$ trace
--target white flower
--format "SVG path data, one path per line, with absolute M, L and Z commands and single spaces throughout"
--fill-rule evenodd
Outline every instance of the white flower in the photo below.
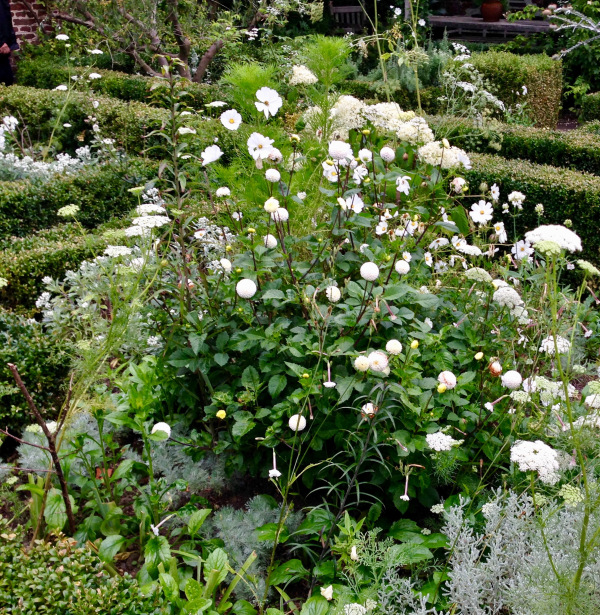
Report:
M 499 200 L 500 193 L 500 189 L 495 183 L 491 186 L 490 191 L 492 200 L 497 201 Z
M 232 269 L 232 264 L 230 260 L 225 258 L 221 258 L 223 259 L 220 259 L 219 263 L 225 273 L 230 273 Z
M 204 150 L 201 154 L 202 162 L 202 166 L 205 166 L 219 159 L 223 155 L 222 151 L 218 145 L 211 145 Z
M 459 194 L 463 192 L 463 189 L 466 184 L 467 183 L 465 179 L 460 177 L 457 177 L 452 180 L 451 184 L 452 188 L 455 193 Z
M 243 217 L 243 213 L 238 211 L 239 212 L 233 212 L 231 215 L 234 220 L 238 221 L 242 219 Z
M 293 65 L 292 68 L 292 75 L 289 80 L 289 85 L 293 86 L 300 85 L 311 85 L 317 83 L 318 79 L 306 66 L 302 65 Z
M 305 417 L 299 414 L 296 414 L 289 418 L 288 424 L 291 429 L 296 432 L 303 431 L 306 427 L 307 422 Z
M 159 431 L 166 433 L 168 438 L 171 436 L 171 428 L 167 423 L 163 422 L 159 422 L 154 425 L 151 431 L 152 435 L 153 434 Z
M 398 498 L 404 501 L 409 501 L 410 499 L 410 497 L 406 494 L 404 494 Z
M 222 107 L 227 105 L 227 103 L 223 101 L 214 101 L 205 105 L 210 108 L 215 108 Z
M 517 463 L 521 471 L 537 471 L 541 481 L 548 484 L 555 484 L 559 478 L 557 473 L 559 469 L 559 465 L 557 452 L 539 439 L 534 442 L 518 440 L 511 448 L 510 462 Z
M 361 413 L 364 415 L 369 416 L 373 416 L 376 412 L 376 408 L 373 403 L 370 402 L 365 404 L 361 407 Z
M 349 196 L 345 200 L 345 207 L 341 207 L 345 211 L 349 209 L 355 213 L 360 214 L 363 210 L 365 206 L 364 202 L 361 197 L 356 194 Z
M 252 298 L 255 294 L 257 290 L 256 284 L 253 280 L 249 279 L 242 279 L 237 283 L 236 287 L 236 291 L 239 296 L 244 299 L 248 299 Z
M 88 77 L 90 80 L 94 80 L 101 79 L 102 77 L 102 75 L 98 73 L 94 72 L 93 72 L 89 74 Z
M 321 596 L 325 598 L 328 601 L 332 600 L 333 596 L 333 587 L 334 586 L 330 585 L 327 587 L 322 587 L 320 588 L 320 592 Z
M 274 212 L 271 212 L 271 219 L 277 222 L 286 222 L 289 218 L 289 213 L 287 209 L 282 207 L 278 207 Z
M 250 154 L 254 160 L 262 159 L 266 159 L 274 148 L 273 147 L 273 139 L 268 138 L 257 132 L 253 132 L 247 140 L 247 146 Z
M 367 372 L 370 367 L 370 362 L 368 357 L 363 355 L 359 355 L 354 361 L 354 367 L 357 371 L 362 372 Z M 49 293 L 47 293 L 49 298 Z
M 269 470 L 269 478 L 277 479 L 278 478 L 281 476 L 281 472 L 279 471 L 275 468 Z
M 162 340 L 163 339 L 159 336 L 151 336 L 147 338 L 147 345 L 150 347 L 154 347 L 159 346 Z
M 357 548 L 354 544 L 351 549 L 350 555 L 350 559 L 354 561 L 359 561 L 359 559 L 357 551 Z
M 132 249 L 124 246 L 114 246 L 108 245 L 104 252 L 105 256 L 115 257 L 126 256 L 132 254 Z
M 324 290 L 328 300 L 334 303 L 338 302 L 341 298 L 341 292 L 339 288 L 331 285 Z
M 460 445 L 460 441 L 456 440 L 450 436 L 440 431 L 435 433 L 426 435 L 426 440 L 429 447 L 436 451 L 446 451 L 451 450 L 455 446 Z
M 430 250 L 435 250 L 439 248 L 449 244 L 449 243 L 448 239 L 442 237 L 434 240 L 428 246 Z
M 369 368 L 374 372 L 383 372 L 388 366 L 388 359 L 386 355 L 381 351 L 374 351 L 369 354 L 367 358 L 369 362 Z
M 181 135 L 192 134 L 197 134 L 195 129 L 194 129 L 190 127 L 180 126 L 182 127 L 179 127 L 177 132 Z
M 402 193 L 408 195 L 410 191 L 410 184 L 411 176 L 404 176 L 396 179 L 396 186 L 397 192 Z
M 516 191 L 512 191 L 508 196 L 508 201 L 513 204 L 513 206 L 519 209 L 522 209 L 522 205 L 526 197 L 523 193 Z
M 297 196 L 300 200 L 304 200 L 306 198 L 307 194 L 307 193 L 303 191 L 298 193 L 297 192 Z
M 498 222 L 494 224 L 494 232 L 496 233 L 498 241 L 501 243 L 506 243 L 507 241 L 507 233 L 503 222 Z
M 493 216 L 493 206 L 489 203 L 481 199 L 478 203 L 474 203 L 471 207 L 470 215 L 473 221 L 481 225 L 485 224 L 491 220 Z
M 61 91 L 67 91 L 69 86 L 62 84 L 55 87 L 54 90 Z
M 353 154 L 351 146 L 347 143 L 343 141 L 331 141 L 329 145 L 328 151 L 331 158 L 338 161 L 351 161 L 353 158 Z
M 279 208 L 279 200 L 273 197 L 271 197 L 265 202 L 264 206 L 264 210 L 268 213 L 274 214 L 272 213 L 276 212 Z
M 231 193 L 229 188 L 227 187 L 220 187 L 215 191 L 216 196 L 220 198 L 230 196 Z
M 372 159 L 373 155 L 371 151 L 365 148 L 359 150 L 358 154 L 358 158 L 359 158 L 361 162 L 365 164 L 372 161 Z
M 555 356 L 555 345 L 553 336 L 548 336 L 540 343 L 539 351 L 544 352 L 551 356 Z M 556 346 L 558 350 L 558 354 L 565 354 L 569 353 L 571 346 L 570 341 L 558 335 L 556 337 Z
M 520 240 L 511 248 L 511 252 L 517 260 L 528 258 L 534 251 L 529 242 L 525 240 Z
M 367 281 L 374 281 L 378 278 L 379 274 L 379 267 L 375 263 L 371 262 L 367 262 L 362 265 L 360 269 L 360 273 L 361 277 Z
M 426 24 L 425 20 L 421 18 L 421 19 L 418 20 L 418 24 L 419 26 L 424 27 Z
M 407 274 L 410 270 L 410 266 L 408 262 L 407 261 L 402 259 L 403 260 L 398 260 L 395 264 L 395 269 L 398 274 L 403 275 Z
M 278 243 L 276 238 L 271 234 L 267 234 L 264 238 L 263 236 L 263 242 L 266 248 L 271 249 L 273 249 L 277 247 Z
M 242 122 L 242 117 L 237 110 L 230 109 L 221 114 L 220 119 L 221 122 L 224 127 L 230 130 L 235 131 L 237 130 Z
M 170 219 L 166 216 L 159 216 L 161 215 L 150 216 L 146 215 L 144 216 L 137 217 L 132 220 L 133 225 L 141 227 L 145 229 L 158 228 L 170 223 Z
M 96 48 L 97 49 L 88 50 L 88 53 L 92 55 L 101 55 L 104 53 L 101 50 Z
M 266 180 L 272 183 L 276 183 L 280 180 L 281 176 L 280 172 L 277 169 L 271 168 L 266 171 L 265 176 Z
M 516 290 L 506 284 L 505 286 L 500 286 L 494 293 L 492 298 L 494 302 L 501 306 L 506 306 L 512 309 L 522 304 L 523 302 L 520 296 Z
M 261 87 L 256 93 L 256 97 L 259 102 L 255 102 L 255 105 L 258 111 L 264 113 L 267 119 L 271 116 L 275 115 L 281 107 L 283 103 L 282 99 L 276 91 L 267 87 Z
M 525 234 L 525 239 L 529 244 L 534 245 L 541 241 L 550 241 L 558 244 L 561 248 L 570 252 L 581 251 L 582 247 L 581 240 L 578 235 L 566 227 L 559 225 L 543 225 Z
M 399 340 L 395 339 L 390 339 L 386 344 L 386 350 L 389 354 L 394 355 L 399 355 L 402 351 L 403 346 Z
M 425 252 L 424 257 L 424 261 L 427 266 L 431 267 L 433 263 L 433 259 L 431 253 L 429 252 Z
M 503 386 L 510 389 L 514 390 L 519 388 L 523 380 L 521 375 L 515 370 L 511 370 L 504 373 L 501 377 L 501 381 Z
M 63 127 L 68 128 L 72 127 L 72 124 L 71 124 L 67 122 L 68 123 L 63 123 Z
M 395 152 L 392 148 L 388 147 L 383 147 L 380 152 L 380 156 L 384 162 L 391 162 L 395 160 Z
M 67 41 L 69 40 L 69 36 L 65 34 L 58 34 L 55 38 L 60 41 Z
M 455 375 L 450 371 L 445 370 L 441 372 L 438 376 L 438 382 L 445 385 L 447 389 L 452 389 L 456 387 L 457 383 L 457 379 Z

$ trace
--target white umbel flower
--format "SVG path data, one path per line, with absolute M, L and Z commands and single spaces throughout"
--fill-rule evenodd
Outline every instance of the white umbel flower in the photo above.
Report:
M 271 249 L 273 249 L 277 247 L 278 243 L 276 238 L 272 234 L 268 234 L 264 237 L 263 238 L 263 242 L 266 248 Z
M 539 351 L 544 352 L 550 356 L 554 356 L 555 352 L 555 347 L 554 340 L 553 336 L 548 336 L 540 343 Z M 570 350 L 571 346 L 570 341 L 558 335 L 556 337 L 556 346 L 558 350 L 558 354 L 567 354 Z
M 455 375 L 450 371 L 445 370 L 441 372 L 438 376 L 438 383 L 445 385 L 447 389 L 452 389 L 456 387 L 457 383 L 457 379 Z
M 519 388 L 523 380 L 521 375 L 517 371 L 513 370 L 509 370 L 501 376 L 501 381 L 503 386 L 510 389 L 515 390 Z
M 361 277 L 367 281 L 374 281 L 378 278 L 379 274 L 379 267 L 375 263 L 371 262 L 367 262 L 362 265 L 360 269 L 360 273 Z
M 518 440 L 511 448 L 510 462 L 517 463 L 521 471 L 536 471 L 541 481 L 548 484 L 555 484 L 559 478 L 558 473 L 559 465 L 557 452 L 540 440 L 533 441 L 535 442 Z
M 289 418 L 288 424 L 291 429 L 296 432 L 302 431 L 306 428 L 307 422 L 305 417 L 299 414 L 296 414 Z
M 159 422 L 154 425 L 151 431 L 152 435 L 153 434 L 160 431 L 166 433 L 168 439 L 171 435 L 171 428 L 167 423 L 163 422 Z
M 402 351 L 403 346 L 399 340 L 395 339 L 390 339 L 386 344 L 386 350 L 389 354 L 394 355 L 399 355 Z
M 410 266 L 408 262 L 405 260 L 398 260 L 395 264 L 395 269 L 398 274 L 403 275 L 407 274 L 410 270 Z
M 244 299 L 248 299 L 252 298 L 255 294 L 257 290 L 256 284 L 253 280 L 249 279 L 241 279 L 236 285 L 236 291 L 239 296 Z
M 237 110 L 230 109 L 226 111 L 220 116 L 220 120 L 223 126 L 229 130 L 236 131 L 239 127 L 242 122 L 242 117 Z
M 533 245 L 541 241 L 551 241 L 557 244 L 563 249 L 570 252 L 581 251 L 582 247 L 581 240 L 578 235 L 566 227 L 559 225 L 543 225 L 525 234 L 525 240 Z
M 302 65 L 293 65 L 292 68 L 292 74 L 290 78 L 288 83 L 292 86 L 303 85 L 311 85 L 317 83 L 318 79 L 306 66 Z
M 460 441 L 456 440 L 450 436 L 440 431 L 435 433 L 426 435 L 426 439 L 427 443 L 431 449 L 438 452 L 443 451 L 449 451 L 455 446 L 459 445 Z
M 512 309 L 522 304 L 523 301 L 517 291 L 508 285 L 499 287 L 494 293 L 492 298 L 494 302 L 501 306 L 506 306 Z
M 325 293 L 329 301 L 334 303 L 338 302 L 341 298 L 341 292 L 339 288 L 335 286 L 331 285 L 325 289 Z

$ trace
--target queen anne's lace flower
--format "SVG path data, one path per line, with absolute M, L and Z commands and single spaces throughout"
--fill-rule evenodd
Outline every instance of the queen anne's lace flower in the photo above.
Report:
M 465 276 L 469 279 L 474 281 L 478 281 L 484 283 L 492 283 L 492 278 L 483 268 L 474 267 L 469 269 L 465 272 Z
M 566 227 L 559 225 L 543 225 L 525 234 L 525 240 L 533 245 L 541 241 L 550 241 L 556 243 L 563 249 L 570 252 L 581 251 L 582 247 L 581 240 L 578 235 Z
M 318 79 L 306 66 L 302 65 L 294 65 L 292 68 L 292 74 L 289 80 L 289 85 L 293 86 L 302 85 L 311 85 L 317 83 Z
M 418 157 L 425 163 L 434 166 L 439 166 L 443 169 L 459 168 L 461 166 L 466 169 L 471 169 L 470 160 L 465 152 L 459 148 L 455 147 L 444 147 L 440 141 L 432 141 L 418 149 Z
M 555 345 L 553 336 L 548 336 L 540 343 L 539 351 L 544 352 L 552 357 L 555 353 Z M 558 354 L 567 354 L 570 350 L 571 346 L 570 341 L 558 335 L 556 337 L 556 346 L 558 350 Z
M 456 440 L 450 436 L 440 431 L 435 433 L 426 435 L 426 440 L 429 447 L 435 451 L 447 451 L 451 450 L 455 446 L 460 445 L 460 441 Z
M 507 284 L 506 286 L 501 286 L 493 293 L 493 301 L 502 306 L 506 306 L 512 309 L 522 304 L 523 301 L 517 291 Z
M 510 462 L 517 463 L 521 471 L 536 471 L 541 481 L 548 484 L 555 484 L 559 478 L 558 473 L 559 465 L 557 452 L 543 442 L 539 440 L 533 442 L 518 440 L 511 448 Z

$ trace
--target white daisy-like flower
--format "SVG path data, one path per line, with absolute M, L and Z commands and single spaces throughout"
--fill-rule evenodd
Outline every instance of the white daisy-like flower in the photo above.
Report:
M 494 231 L 497 236 L 498 242 L 502 243 L 506 243 L 508 238 L 506 230 L 503 222 L 498 222 L 493 225 Z
M 252 298 L 255 294 L 257 290 L 256 284 L 253 280 L 249 279 L 241 279 L 236 285 L 236 291 L 239 296 L 244 299 L 248 299 Z
M 533 247 L 525 240 L 520 240 L 511 248 L 511 252 L 517 260 L 525 259 L 532 255 L 534 251 Z
M 364 148 L 359 150 L 358 155 L 359 160 L 364 164 L 368 163 L 372 161 L 373 153 L 368 149 Z
M 339 288 L 335 286 L 331 285 L 325 289 L 325 293 L 329 301 L 334 303 L 338 302 L 341 298 L 341 292 Z
M 247 146 L 250 154 L 254 160 L 262 159 L 266 159 L 274 148 L 273 147 L 274 140 L 254 131 L 247 140 Z
M 410 184 L 411 176 L 403 176 L 396 179 L 396 186 L 397 192 L 402 193 L 408 195 L 410 191 Z
M 212 108 L 219 108 L 227 105 L 227 103 L 223 101 L 217 101 L 219 100 L 206 104 L 207 107 Z
M 211 163 L 216 161 L 224 154 L 218 145 L 211 145 L 204 150 L 200 155 L 202 160 L 202 166 L 206 166 Z
M 495 183 L 491 186 L 490 191 L 492 200 L 497 201 L 499 200 L 500 194 L 500 190 L 498 186 Z
M 377 413 L 376 412 L 376 408 L 375 406 L 372 402 L 368 402 L 361 407 L 361 413 L 366 416 L 372 416 Z
M 425 252 L 423 259 L 426 265 L 430 267 L 433 265 L 433 258 L 430 252 Z
M 283 100 L 277 92 L 271 88 L 263 87 L 256 92 L 256 97 L 259 101 L 254 103 L 258 111 L 264 113 L 266 119 L 276 114 L 283 104 Z
M 442 237 L 434 240 L 429 244 L 428 248 L 431 250 L 435 250 L 439 249 L 439 248 L 449 244 L 449 243 L 448 239 Z
M 473 221 L 481 225 L 485 224 L 491 220 L 493 216 L 493 207 L 491 203 L 481 200 L 477 203 L 474 203 L 471 207 L 470 215 Z
M 223 126 L 229 130 L 236 131 L 242 123 L 242 117 L 237 110 L 230 109 L 226 111 L 220 116 L 220 120 Z
M 386 344 L 386 350 L 389 354 L 394 355 L 399 355 L 402 351 L 403 347 L 400 341 L 396 339 L 390 339 Z
M 361 277 L 367 281 L 374 281 L 378 278 L 379 274 L 379 267 L 375 263 L 371 262 L 367 262 L 362 265 L 360 269 L 360 273 Z

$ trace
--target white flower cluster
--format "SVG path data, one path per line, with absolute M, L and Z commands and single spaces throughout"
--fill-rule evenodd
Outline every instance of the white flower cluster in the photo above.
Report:
M 363 127 L 365 122 L 362 112 L 365 106 L 363 102 L 352 96 L 346 95 L 342 95 L 337 100 L 330 113 L 330 118 L 332 121 L 332 129 L 335 135 L 342 139 L 347 139 L 349 135 L 349 131 L 353 129 L 359 129 Z
M 392 132 L 398 131 L 402 123 L 408 122 L 416 118 L 416 114 L 412 111 L 404 112 L 396 102 L 384 102 L 371 105 L 364 105 L 362 112 L 364 117 L 375 127 Z
M 440 431 L 432 434 L 427 434 L 426 439 L 427 443 L 431 449 L 438 452 L 443 451 L 448 451 L 452 449 L 452 448 L 461 444 L 461 441 L 455 439 L 450 436 Z
M 554 337 L 550 336 L 546 337 L 540 344 L 539 351 L 544 352 L 550 356 L 554 356 L 556 349 L 558 350 L 558 354 L 567 354 L 570 350 L 571 346 L 570 341 L 563 337 L 556 335 L 556 347 L 555 349 Z
M 559 225 L 543 225 L 525 234 L 525 240 L 530 244 L 535 246 L 536 243 L 543 241 L 550 241 L 555 243 L 568 252 L 582 251 L 582 247 L 581 240 L 578 235 L 566 227 Z
M 494 302 L 501 306 L 506 306 L 512 309 L 523 304 L 523 301 L 517 291 L 509 285 L 504 286 L 500 286 L 494 293 L 492 298 Z
M 400 122 L 396 132 L 397 137 L 402 141 L 408 142 L 412 145 L 420 145 L 429 143 L 435 140 L 433 132 L 425 120 L 420 117 L 416 117 L 406 122 Z
M 558 455 L 556 451 L 542 441 L 538 440 L 533 442 L 518 440 L 511 448 L 511 452 L 510 456 L 511 462 L 517 463 L 521 471 L 536 471 L 541 481 L 547 484 L 555 484 L 559 479 L 558 473 L 559 468 Z
M 447 147 L 439 141 L 433 141 L 422 146 L 418 150 L 418 156 L 420 160 L 427 164 L 434 166 L 439 166 L 443 169 L 454 169 L 462 167 L 467 170 L 471 168 L 470 160 L 465 151 L 459 148 L 452 146 Z
M 293 86 L 302 85 L 311 85 L 317 83 L 318 79 L 306 66 L 302 65 L 294 65 L 292 68 L 292 74 L 289 80 L 289 85 Z

